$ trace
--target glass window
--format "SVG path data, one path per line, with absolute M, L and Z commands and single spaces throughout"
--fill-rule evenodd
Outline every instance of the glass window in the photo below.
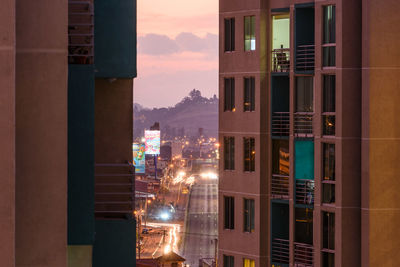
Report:
M 255 223 L 255 217 L 254 219 L 255 213 L 255 208 L 254 206 L 255 204 L 253 199 L 244 199 L 244 208 L 243 212 L 244 218 L 244 232 L 253 232 L 255 228 L 254 221 Z
M 243 139 L 244 145 L 244 171 L 253 172 L 255 171 L 255 139 L 253 138 L 245 138 Z
M 296 77 L 296 112 L 313 112 L 313 77 L 311 76 L 300 76 Z
M 248 78 L 244 78 L 244 111 L 254 111 L 255 109 L 255 79 L 254 77 L 250 77 Z
M 224 81 L 224 111 L 235 111 L 235 82 L 234 78 L 225 78 Z
M 245 16 L 244 19 L 244 43 L 245 51 L 251 51 L 256 49 L 256 45 L 255 28 L 255 16 Z
M 224 137 L 224 169 L 227 170 L 234 170 L 235 168 L 235 161 L 234 157 L 235 143 L 234 137 Z
M 323 248 L 325 249 L 334 250 L 335 248 L 335 213 L 323 212 Z
M 323 78 L 323 112 L 335 112 L 335 107 L 336 103 L 335 98 L 336 100 L 335 90 L 336 84 L 335 79 L 335 75 L 324 75 Z
M 335 203 L 335 184 L 328 183 L 324 183 L 323 181 L 322 185 L 322 189 L 323 193 L 322 198 L 322 202 L 325 203 L 330 204 Z
M 328 47 L 323 47 L 323 66 L 326 67 L 331 67 L 336 65 L 335 62 L 335 46 L 326 46 Z
M 336 34 L 335 15 L 335 6 L 333 5 L 323 6 L 323 43 L 326 44 L 330 43 L 334 43 L 336 42 L 335 38 Z
M 224 229 L 234 229 L 234 209 L 235 211 L 234 204 L 234 197 L 226 197 L 225 195 L 224 200 Z
M 243 261 L 243 267 L 255 267 L 255 261 L 251 259 L 244 258 Z
M 223 256 L 223 267 L 234 267 L 234 256 L 224 255 Z
M 305 208 L 295 208 L 295 242 L 297 242 L 312 245 L 313 243 L 313 209 Z
M 322 262 L 322 267 L 335 267 L 334 260 L 335 253 L 334 255 L 334 253 L 324 252 L 322 254 L 322 258 L 323 264 Z
M 272 162 L 272 170 L 273 174 L 288 175 L 289 175 L 289 142 L 286 140 L 273 140 Z
M 235 49 L 235 20 L 234 18 L 224 19 L 225 25 L 225 51 L 234 51 Z
M 334 181 L 335 179 L 335 144 L 323 143 L 323 180 L 329 180 Z

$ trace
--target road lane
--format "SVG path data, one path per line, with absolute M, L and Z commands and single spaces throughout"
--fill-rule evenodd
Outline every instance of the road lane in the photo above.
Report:
M 215 240 L 218 235 L 218 220 L 217 222 L 218 214 L 218 184 L 217 180 L 199 180 L 192 188 L 188 210 L 184 245 L 181 251 L 181 253 L 186 260 L 186 264 L 193 266 L 198 266 L 199 259 L 206 258 L 214 258 L 215 246 Z

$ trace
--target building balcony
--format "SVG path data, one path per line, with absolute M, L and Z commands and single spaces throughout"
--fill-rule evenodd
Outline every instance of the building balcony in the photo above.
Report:
M 95 164 L 95 214 L 96 218 L 116 218 L 125 219 L 133 214 L 135 206 L 135 179 L 133 165 L 126 163 L 128 164 Z
M 90 1 L 81 1 L 77 0 L 73 1 L 69 0 L 68 3 L 68 64 L 93 64 L 94 58 L 94 14 L 93 3 Z
M 273 264 L 289 264 L 289 240 L 285 239 L 273 238 L 272 243 L 271 260 Z
M 313 263 L 314 255 L 314 249 L 312 245 L 302 243 L 294 242 L 294 266 L 297 267 L 310 267 L 314 266 L 314 261 Z
M 296 137 L 313 137 L 313 117 L 314 113 L 310 112 L 296 112 L 294 115 L 294 133 Z
M 288 199 L 289 197 L 289 176 L 285 175 L 272 174 L 271 185 L 271 198 L 278 199 Z
M 288 48 L 279 48 L 281 49 L 276 49 L 272 50 L 272 72 L 289 72 L 290 70 L 290 49 Z
M 314 71 L 315 63 L 315 45 L 313 44 L 310 44 L 306 45 L 299 45 L 297 46 L 296 55 L 296 71 L 305 72 Z
M 271 124 L 271 128 L 272 136 L 278 136 L 280 137 L 285 136 L 289 136 L 290 128 L 290 116 L 289 112 L 274 112 L 272 113 Z
M 301 179 L 296 179 L 295 190 L 296 204 L 313 205 L 314 203 L 314 191 L 315 185 L 313 180 Z

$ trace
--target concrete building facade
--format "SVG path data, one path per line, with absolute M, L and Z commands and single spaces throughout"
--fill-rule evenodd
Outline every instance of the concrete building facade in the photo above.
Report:
M 0 34 L 0 110 L 0 132 L 2 151 L 0 155 L 0 237 L 0 265 L 5 267 L 18 266 L 52 267 L 81 266 L 133 266 L 135 262 L 135 221 L 132 215 L 134 207 L 134 177 L 130 167 L 133 129 L 133 79 L 136 75 L 136 1 L 121 1 L 117 2 L 72 0 L 46 1 L 7 0 L 2 2 Z
M 398 135 L 394 117 L 399 85 L 394 78 L 399 70 L 399 54 L 395 48 L 400 42 L 400 37 L 393 28 L 400 20 L 393 10 L 399 8 L 398 1 L 350 1 L 264 0 L 234 1 L 220 0 L 220 59 L 219 90 L 220 96 L 219 135 L 221 146 L 219 197 L 219 245 L 218 262 L 225 267 L 284 266 L 396 266 L 400 259 L 395 252 L 400 234 L 396 221 L 399 211 L 396 200 L 397 180 L 393 177 L 399 167 L 394 163 L 400 148 L 397 144 Z

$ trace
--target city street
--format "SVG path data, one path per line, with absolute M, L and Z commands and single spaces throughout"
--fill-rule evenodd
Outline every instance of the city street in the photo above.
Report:
M 215 240 L 218 235 L 218 213 L 218 180 L 208 180 L 198 179 L 195 185 L 193 185 L 188 209 L 184 243 L 180 253 L 186 260 L 186 264 L 193 266 L 198 266 L 199 262 L 199 259 L 206 259 L 214 258 L 215 250 Z

